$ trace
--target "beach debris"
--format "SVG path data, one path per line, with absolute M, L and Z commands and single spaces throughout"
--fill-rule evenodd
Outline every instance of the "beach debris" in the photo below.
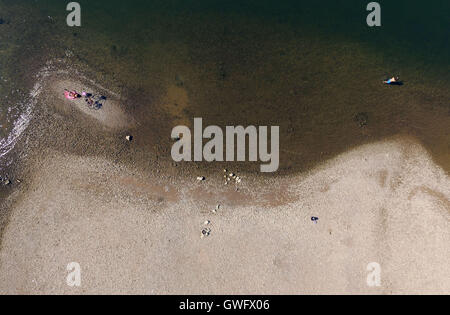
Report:
M 67 49 L 66 48 L 65 53 L 66 57 L 70 58 L 74 56 L 74 54 L 71 50 Z
M 242 182 L 242 178 L 235 173 L 234 172 L 230 172 L 226 169 L 223 170 L 224 174 L 223 176 L 224 180 L 224 185 L 228 185 L 232 180 L 234 181 L 236 185 L 241 183 Z M 237 189 L 236 191 L 238 191 Z
M 0 176 L 0 183 L 4 185 L 4 186 L 8 186 L 12 184 L 12 182 L 9 178 L 7 174 L 6 176 Z
M 317 224 L 317 223 L 319 219 L 318 217 L 311 217 L 311 221 Z
M 368 125 L 368 122 L 369 118 L 368 113 L 364 112 L 359 112 L 361 113 L 356 114 L 354 118 L 355 122 L 356 121 L 360 128 L 362 128 Z
M 3 178 L 0 182 L 5 186 L 9 186 L 13 183 L 12 182 L 11 180 L 7 178 Z
M 211 229 L 209 228 L 204 228 L 203 230 L 202 228 L 201 234 L 201 238 L 207 237 L 210 236 L 211 233 Z
M 133 140 L 133 136 L 132 135 L 128 135 L 125 137 L 127 141 L 131 142 Z
M 214 213 L 216 213 L 220 208 L 220 204 L 216 205 L 216 207 L 211 211 Z
M 197 177 L 197 181 L 205 181 L 206 179 L 206 178 L 202 176 L 198 176 L 200 177 Z
M 208 220 L 207 220 L 205 221 L 204 222 L 205 227 L 206 226 L 210 224 L 212 222 Z

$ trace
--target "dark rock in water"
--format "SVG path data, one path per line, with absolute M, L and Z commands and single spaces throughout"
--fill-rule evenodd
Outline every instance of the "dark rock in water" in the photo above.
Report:
M 175 78 L 176 85 L 180 87 L 184 85 L 184 82 L 181 76 L 177 74 Z
M 361 128 L 368 125 L 368 123 L 369 117 L 367 113 L 363 112 L 356 114 L 354 118 L 355 120 L 358 124 L 360 128 Z
M 4 176 L 0 176 L 0 184 L 3 184 L 4 186 L 8 186 L 12 184 L 12 182 L 8 177 L 8 175 Z
M 220 81 L 221 80 L 225 80 L 227 76 L 227 73 L 225 63 L 221 62 L 220 64 L 219 62 L 219 73 L 218 73 Z
M 112 45 L 110 48 L 110 52 L 113 57 L 124 57 L 128 52 L 128 48 L 123 46 Z

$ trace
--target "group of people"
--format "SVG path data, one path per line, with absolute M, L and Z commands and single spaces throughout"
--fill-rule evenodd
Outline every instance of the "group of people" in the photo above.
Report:
M 83 92 L 81 94 L 74 90 L 70 91 L 66 89 L 64 92 L 66 99 L 73 100 L 83 97 L 84 97 L 85 101 L 90 108 L 99 109 L 103 106 L 102 105 L 101 101 L 107 100 L 105 96 L 95 96 L 91 93 Z

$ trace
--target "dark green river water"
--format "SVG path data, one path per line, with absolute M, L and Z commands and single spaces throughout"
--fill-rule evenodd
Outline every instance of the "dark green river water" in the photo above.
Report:
M 450 2 L 442 0 L 419 1 L 411 0 L 379 1 L 382 11 L 382 27 L 369 28 L 366 23 L 366 6 L 370 1 L 343 0 L 307 1 L 231 0 L 95 1 L 79 1 L 82 9 L 82 27 L 69 28 L 65 22 L 67 0 L 0 0 L 0 105 L 0 139 L 7 139 L 17 120 L 30 105 L 29 92 L 33 87 L 34 75 L 48 59 L 64 57 L 67 51 L 91 69 L 89 75 L 98 82 L 117 85 L 129 100 L 127 109 L 138 119 L 145 147 L 168 137 L 176 121 L 190 121 L 194 117 L 203 117 L 205 124 L 226 125 L 279 125 L 281 133 L 281 172 L 303 171 L 323 160 L 360 144 L 379 140 L 398 134 L 410 135 L 422 141 L 440 164 L 448 171 L 450 167 L 449 73 L 450 67 L 449 20 Z M 166 116 L 156 116 L 164 122 L 155 122 L 155 112 L 164 111 L 166 89 L 174 84 L 185 90 L 190 102 L 180 110 L 169 105 Z M 406 85 L 393 89 L 384 87 L 380 82 L 389 75 L 400 75 Z M 367 118 L 367 126 L 361 128 L 356 118 L 362 112 Z

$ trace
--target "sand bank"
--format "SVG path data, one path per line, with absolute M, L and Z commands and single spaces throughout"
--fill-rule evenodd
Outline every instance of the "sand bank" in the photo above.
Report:
M 45 90 L 51 92 L 46 94 L 47 99 L 49 97 L 58 100 L 57 102 L 50 102 L 59 106 L 63 106 L 66 113 L 68 108 L 70 109 L 75 109 L 84 115 L 89 117 L 100 123 L 107 128 L 116 129 L 121 129 L 128 128 L 133 126 L 133 120 L 122 109 L 120 105 L 120 96 L 106 89 L 92 83 L 63 78 L 60 76 L 48 78 L 46 82 L 47 89 Z M 89 107 L 83 97 L 72 101 L 68 100 L 64 97 L 64 89 L 70 90 L 74 90 L 80 93 L 84 92 L 91 93 L 94 95 L 101 95 L 106 97 L 106 101 L 101 101 L 102 105 L 100 109 L 96 110 Z
M 199 205 L 196 198 L 196 186 L 183 183 L 171 183 L 162 175 L 158 178 L 149 178 L 129 168 L 98 158 L 82 158 L 53 152 L 34 166 L 40 170 L 31 181 L 30 188 L 16 205 L 4 234 L 0 256 L 0 293 L 182 293 L 286 294 L 300 293 L 450 293 L 450 221 L 450 180 L 441 169 L 434 164 L 425 150 L 417 143 L 397 139 L 364 146 L 341 155 L 305 175 L 276 179 L 266 183 L 268 189 L 284 185 L 295 201 L 279 206 L 252 206 L 224 201 L 218 213 L 210 212 L 217 201 L 214 195 Z M 66 285 L 66 265 L 71 262 L 79 262 L 82 268 L 82 284 L 80 288 L 72 288 Z M 378 261 L 382 269 L 382 287 L 374 288 L 366 286 L 367 264 Z M 211 235 L 203 239 L 199 236 L 205 220 L 210 220 Z M 312 215 L 320 219 L 316 225 L 310 220 Z M 257 199 L 257 191 L 251 194 Z

